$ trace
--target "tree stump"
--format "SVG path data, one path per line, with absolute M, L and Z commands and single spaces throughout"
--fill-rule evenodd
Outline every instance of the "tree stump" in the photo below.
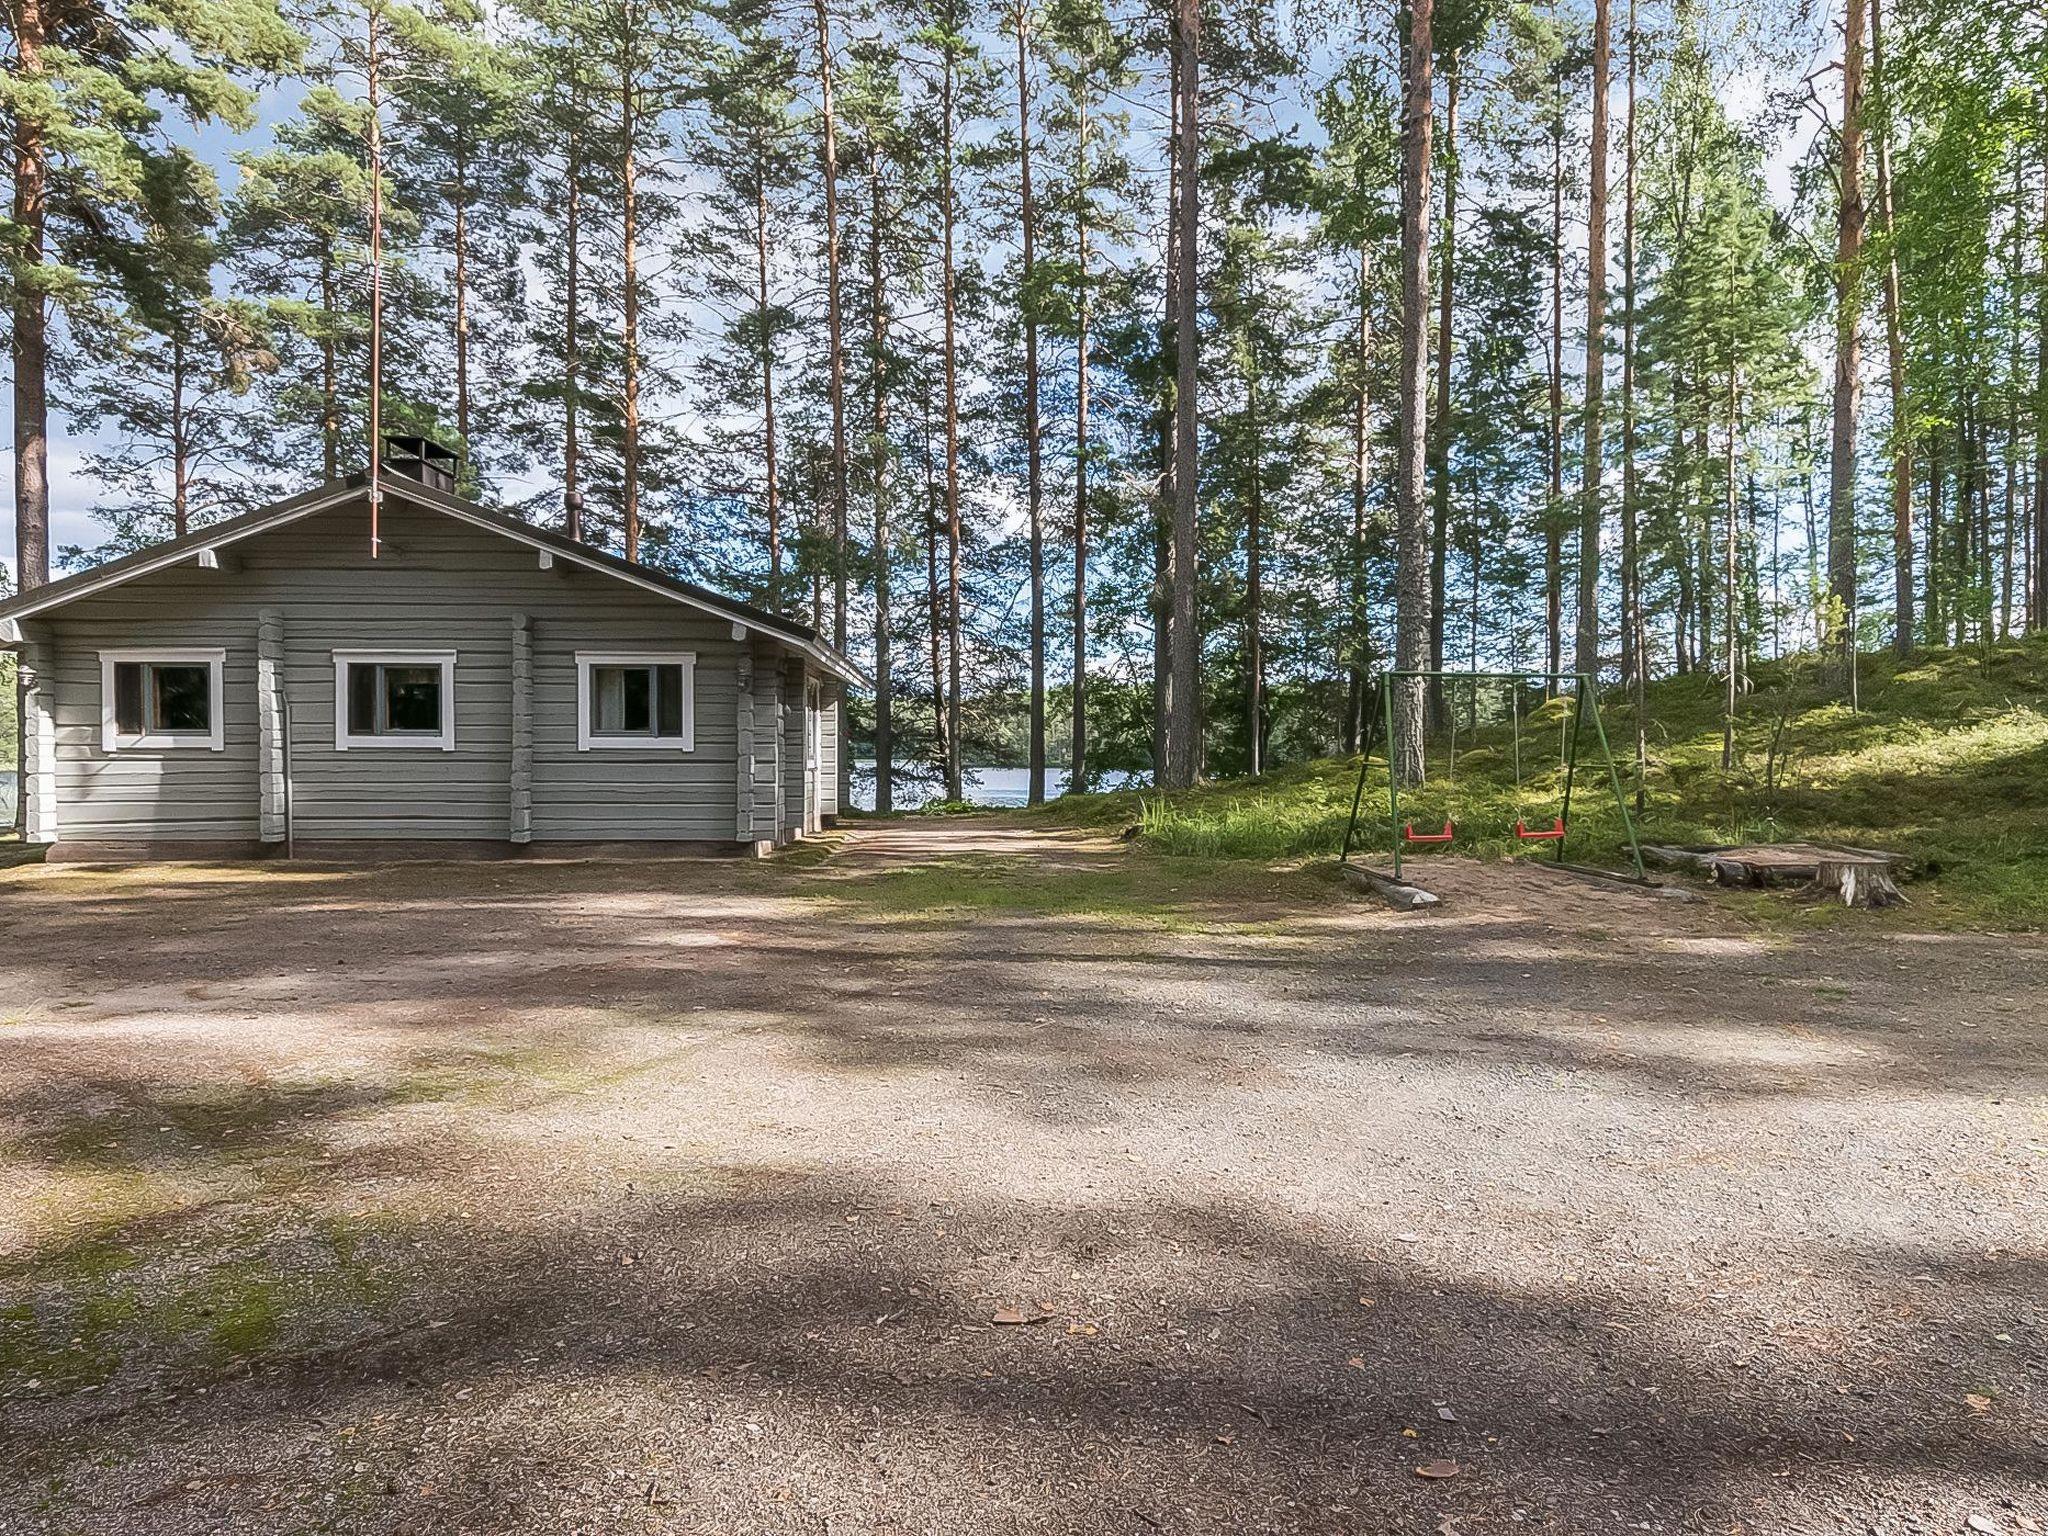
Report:
M 1880 908 L 1908 901 L 1891 876 L 1892 859 L 1887 856 L 1820 850 L 1812 882 L 1815 887 L 1837 894 L 1845 905 Z

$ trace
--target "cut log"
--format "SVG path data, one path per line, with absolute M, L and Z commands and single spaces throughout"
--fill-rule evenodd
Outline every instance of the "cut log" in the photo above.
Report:
M 1714 873 L 1714 860 L 1712 850 L 1649 844 L 1640 846 L 1645 861 L 1662 867 L 1686 869 L 1710 875 Z
M 1840 848 L 1806 843 L 1720 847 L 1643 846 L 1644 858 L 1663 867 L 1692 869 L 1728 886 L 1803 885 L 1840 897 L 1848 906 L 1882 907 L 1907 900 L 1892 877 L 1900 856 L 1873 850 Z
M 1343 877 L 1356 888 L 1379 897 L 1398 909 L 1409 910 L 1440 904 L 1440 898 L 1435 894 L 1397 880 L 1391 876 L 1362 866 L 1347 863 L 1340 866 Z

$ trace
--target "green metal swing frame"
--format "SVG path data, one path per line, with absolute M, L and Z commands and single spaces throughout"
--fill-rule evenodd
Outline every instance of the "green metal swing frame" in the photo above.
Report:
M 1395 685 L 1406 682 L 1503 681 L 1516 685 L 1541 683 L 1547 691 L 1564 682 L 1571 685 L 1574 702 L 1567 739 L 1563 796 L 1560 818 L 1567 832 L 1554 840 L 1556 864 L 1567 865 L 1564 856 L 1583 730 L 1588 715 L 1629 845 L 1637 881 L 1648 882 L 1637 831 L 1601 716 L 1596 681 L 1588 674 L 1538 671 L 1474 671 L 1435 669 L 1392 669 L 1380 673 L 1373 683 L 1374 696 L 1367 706 L 1368 734 L 1362 747 L 1360 768 L 1339 863 L 1348 864 L 1358 841 L 1359 824 L 1367 774 L 1375 745 L 1383 740 L 1387 744 L 1389 845 L 1394 878 L 1400 878 L 1403 863 L 1398 774 L 1394 771 Z

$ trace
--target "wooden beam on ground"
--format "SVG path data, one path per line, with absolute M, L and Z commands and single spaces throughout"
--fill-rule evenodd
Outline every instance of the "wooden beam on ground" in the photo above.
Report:
M 1354 888 L 1379 897 L 1400 910 L 1411 910 L 1440 904 L 1441 897 L 1424 889 L 1396 880 L 1391 876 L 1362 866 L 1345 863 L 1339 867 L 1343 876 Z
M 1653 897 L 1682 901 L 1697 901 L 1703 899 L 1698 892 L 1596 867 L 1544 858 L 1527 858 L 1514 861 L 1515 867 L 1540 870 L 1595 883 L 1617 887 Z

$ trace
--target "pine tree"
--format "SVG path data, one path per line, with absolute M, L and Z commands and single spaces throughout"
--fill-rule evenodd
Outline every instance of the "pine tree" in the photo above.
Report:
M 1200 542 L 1198 420 L 1199 323 L 1198 318 L 1201 142 L 1200 69 L 1202 30 L 1199 0 L 1175 0 L 1169 43 L 1174 58 L 1174 135 L 1171 170 L 1177 261 L 1168 307 L 1175 352 L 1173 463 L 1168 572 L 1168 695 L 1164 713 L 1165 739 L 1159 782 L 1166 788 L 1185 788 L 1194 783 L 1201 769 L 1201 653 L 1197 563 Z
M 1085 789 L 1090 781 L 1089 692 L 1091 541 L 1102 512 L 1099 467 L 1107 447 L 1095 415 L 1096 307 L 1105 288 L 1120 281 L 1115 267 L 1096 258 L 1097 245 L 1113 246 L 1130 238 L 1131 168 L 1124 147 L 1130 115 L 1114 99 L 1136 83 L 1132 37 L 1112 24 L 1101 0 L 1053 0 L 1043 20 L 1048 73 L 1059 94 L 1046 110 L 1047 132 L 1066 140 L 1067 151 L 1044 200 L 1054 250 L 1042 262 L 1046 325 L 1073 347 L 1071 523 L 1072 569 L 1069 788 Z
M 396 91 L 394 125 L 403 153 L 395 157 L 393 181 L 398 197 L 420 218 L 422 255 L 433 258 L 448 297 L 435 307 L 445 324 L 450 357 L 449 396 L 437 400 L 453 430 L 450 445 L 462 453 L 465 489 L 472 494 L 484 492 L 486 471 L 517 471 L 525 456 L 504 424 L 510 423 L 516 320 L 525 304 L 519 237 L 528 193 L 527 161 L 518 152 L 521 79 L 511 55 L 487 36 L 479 15 L 451 13 L 431 58 L 411 68 Z
M 230 212 L 228 240 L 231 268 L 246 290 L 264 305 L 280 361 L 266 382 L 275 432 L 267 453 L 269 469 L 316 470 L 323 482 L 337 480 L 361 443 L 362 345 L 367 331 L 361 276 L 367 245 L 368 176 L 361 155 L 361 109 L 324 80 L 305 95 L 297 116 L 278 128 L 274 147 L 237 156 L 240 181 Z
M 1588 170 L 1587 263 L 1588 267 L 1583 452 L 1574 672 L 1595 678 L 1599 670 L 1599 580 L 1604 507 L 1602 478 L 1604 439 L 1603 404 L 1606 361 L 1605 312 L 1607 280 L 1607 165 L 1611 55 L 1610 0 L 1595 0 L 1592 51 L 1591 119 Z
M 694 159 L 715 178 L 706 200 L 710 217 L 687 228 L 677 239 L 706 303 L 724 318 L 725 350 L 710 358 L 706 374 L 715 482 L 726 498 L 738 498 L 747 509 L 728 583 L 751 593 L 758 583 L 748 572 L 766 569 L 757 594 L 772 611 L 785 611 L 793 591 L 787 575 L 781 401 L 785 339 L 798 326 L 798 315 L 784 297 L 783 250 L 791 220 L 790 203 L 801 182 L 801 128 L 796 116 L 799 62 L 795 50 L 772 29 L 770 8 L 753 0 L 733 0 L 718 15 L 730 41 L 710 65 L 706 115 Z
M 119 2 L 82 6 L 59 0 L 8 0 L 7 88 L 0 95 L 13 153 L 13 198 L 0 232 L 0 280 L 5 282 L 11 322 L 17 584 L 24 590 L 48 580 L 49 495 L 48 476 L 50 324 L 52 309 L 86 309 L 95 298 L 117 292 L 138 275 L 151 218 L 150 199 L 185 177 L 165 173 L 165 158 L 190 162 L 190 155 L 164 138 L 166 110 L 245 131 L 255 124 L 255 97 L 244 82 L 254 74 L 283 69 L 298 59 L 304 41 L 281 17 L 275 0 L 218 0 L 201 12 Z
M 1838 207 L 1835 264 L 1835 358 L 1832 397 L 1828 532 L 1829 611 L 1826 650 L 1839 685 L 1853 691 L 1858 597 L 1855 503 L 1861 376 L 1862 271 L 1865 210 L 1862 190 L 1864 119 L 1864 41 L 1866 12 L 1862 0 L 1846 0 L 1842 62 L 1842 118 L 1838 156 Z
M 151 195 L 153 210 L 123 312 L 80 330 L 75 341 L 79 361 L 59 395 L 75 429 L 113 438 L 86 458 L 86 473 L 107 491 L 93 509 L 110 536 L 93 557 L 126 553 L 253 507 L 272 487 L 256 447 L 269 427 L 246 403 L 252 380 L 275 365 L 261 308 L 215 293 L 213 270 L 221 254 L 218 230 L 221 213 L 212 176 L 188 153 L 173 153 L 153 161 L 152 170 L 174 184 Z M 67 564 L 86 558 L 81 551 L 66 551 Z
M 1408 0 L 1404 55 L 1404 103 L 1401 211 L 1400 379 L 1397 421 L 1397 464 L 1395 490 L 1397 517 L 1396 634 L 1395 667 L 1403 671 L 1419 671 L 1427 665 L 1429 634 L 1428 553 L 1424 506 L 1428 394 L 1427 377 L 1432 127 L 1433 0 Z M 1424 691 L 1419 678 L 1406 679 L 1394 694 L 1396 742 L 1388 744 L 1392 771 L 1405 782 L 1419 782 L 1423 775 Z

